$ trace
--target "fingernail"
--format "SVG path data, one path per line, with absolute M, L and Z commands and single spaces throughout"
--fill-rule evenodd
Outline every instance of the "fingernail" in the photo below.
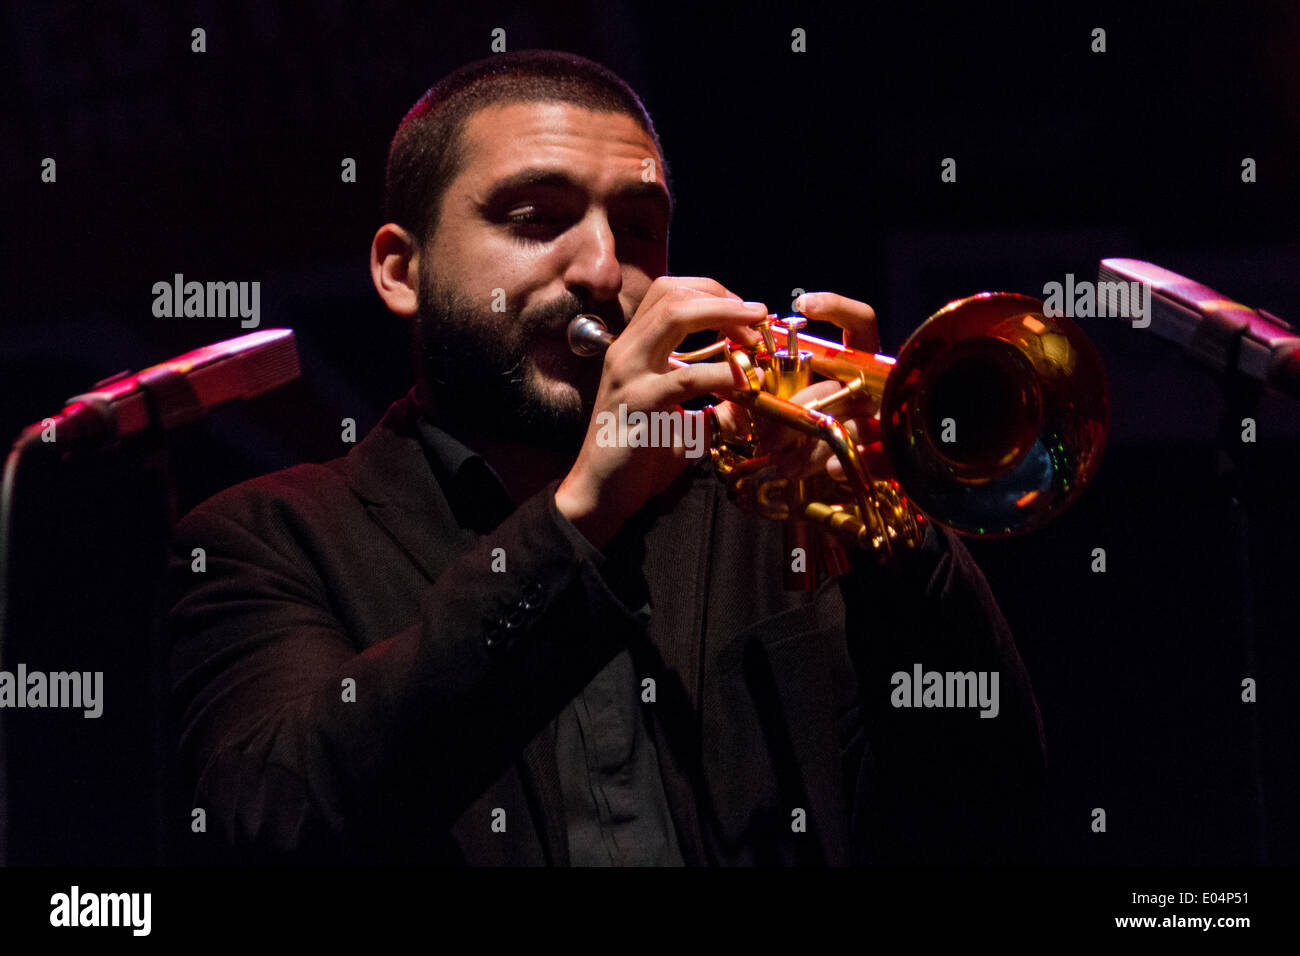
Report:
M 767 312 L 765 304 L 760 302 L 746 301 L 744 304 L 747 310 L 752 311 L 760 312 L 765 315 Z
M 802 294 L 796 301 L 796 311 L 806 314 L 809 308 L 816 308 L 818 300 L 816 294 Z

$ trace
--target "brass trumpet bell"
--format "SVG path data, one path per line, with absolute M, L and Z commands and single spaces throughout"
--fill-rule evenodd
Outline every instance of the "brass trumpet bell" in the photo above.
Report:
M 1017 294 L 986 292 L 950 303 L 932 316 L 906 341 L 886 382 L 881 409 L 881 431 L 886 454 L 907 496 L 926 516 L 967 536 L 1002 537 L 1040 528 L 1076 499 L 1098 469 L 1109 425 L 1108 389 L 1100 356 L 1083 332 L 1069 318 L 1044 316 L 1041 300 Z

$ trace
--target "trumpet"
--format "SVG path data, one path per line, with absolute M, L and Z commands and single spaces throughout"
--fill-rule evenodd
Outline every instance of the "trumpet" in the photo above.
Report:
M 1036 530 L 1076 501 L 1099 467 L 1109 427 L 1109 395 L 1102 362 L 1093 344 L 1069 318 L 1046 316 L 1041 300 L 1014 293 L 984 292 L 946 304 L 916 329 L 895 358 L 852 349 L 804 334 L 804 317 L 770 315 L 754 324 L 762 341 L 752 347 L 723 338 L 697 351 L 671 354 L 672 365 L 721 359 L 730 363 L 737 386 L 729 398 L 748 411 L 751 427 L 744 435 L 721 436 L 715 416 L 710 458 L 732 501 L 764 517 L 785 522 L 792 560 L 786 586 L 803 589 L 815 587 L 820 573 L 836 575 L 848 569 L 847 548 L 862 548 L 884 566 L 922 545 L 926 520 L 973 538 L 1005 537 Z M 775 467 L 767 447 L 776 431 L 760 427 L 761 418 L 798 433 L 802 442 L 825 440 L 841 465 L 842 481 L 824 474 L 802 479 L 790 478 Z M 848 430 L 836 417 L 852 402 L 879 417 L 882 444 L 894 478 L 873 477 Z M 582 314 L 568 326 L 568 344 L 578 355 L 599 356 L 615 338 L 597 316 Z M 813 382 L 815 375 L 841 383 L 835 393 L 800 405 L 790 399 Z

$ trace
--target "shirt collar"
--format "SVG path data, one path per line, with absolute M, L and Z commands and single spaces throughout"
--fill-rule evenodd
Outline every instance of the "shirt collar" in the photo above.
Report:
M 484 458 L 438 424 L 438 416 L 420 403 L 417 388 L 413 387 L 408 395 L 415 412 L 413 416 L 416 433 L 460 523 L 481 531 L 491 530 L 513 511 L 515 505 L 498 474 Z

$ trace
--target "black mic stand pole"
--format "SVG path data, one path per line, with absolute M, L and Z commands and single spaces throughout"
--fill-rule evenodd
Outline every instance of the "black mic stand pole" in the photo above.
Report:
M 1211 351 L 1223 361 L 1215 377 L 1223 398 L 1223 411 L 1218 437 L 1216 485 L 1222 500 L 1227 523 L 1229 562 L 1234 576 L 1238 625 L 1237 644 L 1241 651 L 1242 673 L 1259 684 L 1256 653 L 1255 588 L 1251 565 L 1250 515 L 1246 503 L 1249 497 L 1247 478 L 1252 464 L 1246 457 L 1242 436 L 1243 418 L 1256 420 L 1264 386 L 1237 372 L 1238 358 L 1246 328 L 1202 323 L 1190 348 L 1204 355 Z M 1250 703 L 1248 711 L 1248 743 L 1255 821 L 1252 855 L 1255 865 L 1267 865 L 1269 856 L 1266 800 L 1263 775 L 1261 729 L 1257 703 Z

